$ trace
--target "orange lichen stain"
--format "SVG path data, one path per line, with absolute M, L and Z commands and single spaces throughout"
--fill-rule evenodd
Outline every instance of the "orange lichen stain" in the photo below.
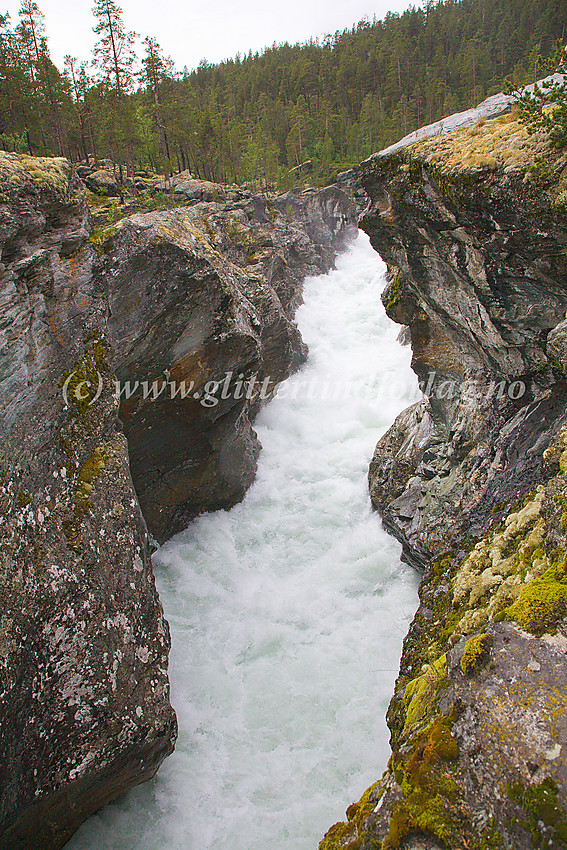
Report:
M 59 342 L 63 345 L 65 344 L 63 339 L 57 329 L 52 317 L 49 317 L 49 322 L 54 335 Z

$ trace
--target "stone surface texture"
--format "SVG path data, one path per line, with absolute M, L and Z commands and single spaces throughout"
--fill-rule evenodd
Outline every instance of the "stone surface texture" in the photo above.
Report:
M 566 157 L 548 148 L 544 137 L 532 136 L 509 115 L 371 158 L 341 180 L 354 188 L 364 228 L 389 267 L 389 283 L 382 297 L 390 317 L 410 329 L 414 368 L 424 393 L 423 400 L 402 413 L 376 448 L 369 475 L 371 498 L 387 526 L 401 541 L 406 559 L 421 571 L 420 606 L 404 644 L 400 674 L 388 714 L 393 752 L 384 776 L 347 810 L 347 821 L 333 825 L 321 843 L 321 850 L 430 847 L 475 850 L 567 847 L 567 663 L 567 430 L 565 363 L 567 291 Z M 543 155 L 552 169 L 545 174 L 537 167 Z
M 210 381 L 230 373 L 271 377 L 271 389 L 301 363 L 306 351 L 292 319 L 304 276 L 329 268 L 337 251 L 352 234 L 357 220 L 348 199 L 336 189 L 268 201 L 250 196 L 231 207 L 214 202 L 161 212 L 149 212 L 94 230 L 83 186 L 66 160 L 0 153 L 0 848 L 60 848 L 90 814 L 155 773 L 176 742 L 176 720 L 170 704 L 167 672 L 169 633 L 152 576 L 150 531 L 161 540 L 182 526 L 198 511 L 234 504 L 252 480 L 259 446 L 250 422 L 262 399 L 229 394 L 212 407 L 193 397 Z M 153 381 L 165 376 L 171 381 L 194 381 L 191 397 L 150 400 Z M 116 380 L 149 381 L 150 394 L 116 398 Z

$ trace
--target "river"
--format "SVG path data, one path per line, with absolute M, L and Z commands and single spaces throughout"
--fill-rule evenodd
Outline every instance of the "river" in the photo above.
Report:
M 389 754 L 385 715 L 399 664 L 402 641 L 417 606 L 418 576 L 400 561 L 400 546 L 385 533 L 368 500 L 366 473 L 375 444 L 400 411 L 416 398 L 416 382 L 409 366 L 411 351 L 397 343 L 398 328 L 386 318 L 380 299 L 386 269 L 363 233 L 328 275 L 307 279 L 297 320 L 310 351 L 308 362 L 261 412 L 255 426 L 263 445 L 257 479 L 240 506 L 200 517 L 155 554 L 156 582 L 172 632 L 171 673 L 172 701 L 179 718 L 180 733 L 176 752 L 165 762 L 154 780 L 136 789 L 88 820 L 67 847 L 75 850 L 315 850 L 324 833 L 384 770 Z

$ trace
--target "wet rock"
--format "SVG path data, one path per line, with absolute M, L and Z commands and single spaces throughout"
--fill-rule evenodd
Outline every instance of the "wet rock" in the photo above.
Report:
M 567 648 L 567 435 L 564 320 L 567 301 L 567 228 L 557 200 L 565 188 L 563 180 L 543 182 L 526 177 L 535 156 L 546 156 L 562 175 L 566 160 L 509 116 L 408 147 L 421 133 L 366 161 L 347 178 L 358 183 L 362 225 L 389 266 L 389 282 L 382 296 L 389 317 L 409 328 L 415 371 L 425 399 L 402 413 L 377 446 L 369 474 L 371 498 L 389 530 L 403 543 L 405 558 L 421 570 L 420 605 L 404 643 L 399 679 L 387 715 L 393 753 L 384 776 L 354 805 L 363 815 L 349 824 L 336 824 L 320 849 L 434 846 L 515 849 L 564 846 L 567 829 L 567 732 L 565 725 L 565 655 Z M 446 126 L 459 126 L 464 116 L 455 116 Z
M 185 525 L 197 512 L 235 503 L 253 479 L 259 445 L 251 423 L 262 401 L 262 383 L 243 393 L 244 381 L 256 375 L 266 381 L 267 394 L 304 360 L 305 348 L 293 320 L 304 275 L 327 269 L 339 249 L 354 235 L 356 219 L 348 198 L 332 189 L 289 202 L 290 214 L 247 194 L 229 205 L 215 202 L 159 213 L 139 214 L 94 231 L 81 184 L 67 161 L 1 153 L 0 158 L 0 411 L 0 846 L 4 848 L 61 848 L 81 823 L 102 806 L 153 775 L 175 744 L 176 720 L 170 704 L 167 672 L 169 633 L 155 587 L 150 556 L 154 544 L 146 526 L 162 539 Z M 125 392 L 126 382 L 142 384 L 141 391 Z

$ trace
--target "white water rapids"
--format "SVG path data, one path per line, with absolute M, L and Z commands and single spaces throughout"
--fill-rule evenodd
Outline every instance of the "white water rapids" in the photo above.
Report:
M 417 606 L 417 575 L 399 561 L 400 547 L 383 529 L 369 502 L 366 474 L 375 443 L 401 410 L 414 400 L 416 382 L 409 368 L 410 350 L 396 343 L 399 328 L 386 318 L 380 300 L 385 267 L 362 233 L 352 248 L 338 259 L 336 271 L 305 281 L 304 300 L 296 318 L 311 354 L 305 367 L 281 387 L 278 396 L 260 413 L 255 426 L 263 445 L 257 479 L 241 505 L 199 518 L 155 554 L 155 573 L 172 636 L 170 669 L 173 702 L 181 726 L 177 748 L 153 781 L 142 785 L 89 820 L 67 846 L 75 850 L 315 850 L 324 833 L 384 770 L 389 753 L 385 714 L 396 677 L 403 638 Z

